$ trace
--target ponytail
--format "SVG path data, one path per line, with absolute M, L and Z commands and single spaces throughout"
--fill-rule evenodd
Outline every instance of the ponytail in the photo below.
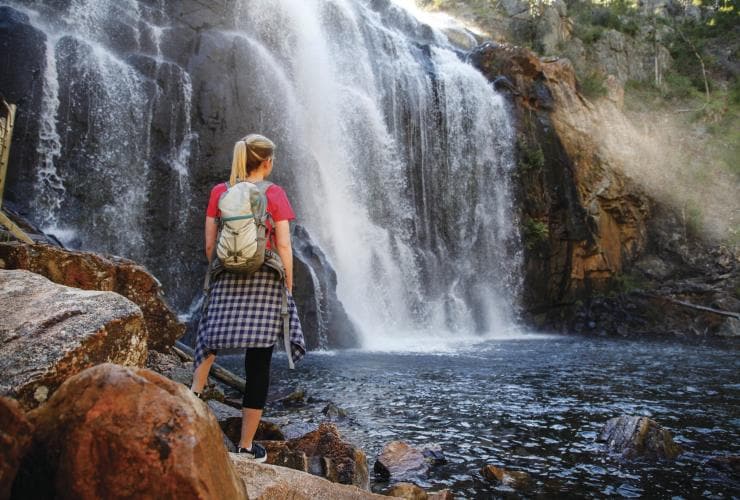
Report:
M 245 180 L 249 173 L 256 169 L 265 160 L 273 156 L 275 145 L 270 139 L 258 134 L 250 134 L 235 143 L 234 149 L 230 180 L 230 185 L 234 185 L 241 180 Z
M 246 179 L 247 175 L 246 162 L 247 164 L 247 146 L 245 140 L 238 140 L 235 145 L 234 148 L 230 180 L 229 180 L 231 187 L 241 180 Z

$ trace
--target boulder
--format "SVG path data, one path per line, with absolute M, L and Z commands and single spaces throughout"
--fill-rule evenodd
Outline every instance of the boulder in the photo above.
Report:
M 343 440 L 335 425 L 328 423 L 321 423 L 318 429 L 290 442 L 290 448 L 304 453 L 311 461 L 321 460 L 321 475 L 331 481 L 346 484 L 351 484 L 364 489 L 369 489 L 369 479 L 367 459 L 363 451 Z
M 291 449 L 289 441 L 262 441 L 261 443 L 265 448 L 267 452 L 267 458 L 266 462 L 269 464 L 282 466 L 304 472 L 309 472 L 319 476 L 323 475 L 320 460 L 315 460 L 313 465 L 316 465 L 315 470 L 311 469 L 312 464 L 305 452 Z
M 192 362 L 188 362 L 182 361 L 176 354 L 168 354 L 153 350 L 148 352 L 146 367 L 174 381 L 190 387 L 192 381 L 193 369 Z
M 0 386 L 0 394 L 15 397 L 25 409 L 31 409 L 42 403 L 68 378 L 94 365 L 109 362 L 132 366 L 143 366 L 147 357 L 147 330 L 140 310 L 134 303 L 113 292 L 85 291 L 55 284 L 42 276 L 23 270 L 0 270 L 0 371 L 4 374 Z
M 335 425 L 330 423 L 321 423 L 319 428 L 300 437 L 284 442 L 269 441 L 263 442 L 268 451 L 268 462 L 289 467 L 323 477 L 333 482 L 355 485 L 363 489 L 369 489 L 369 480 L 367 459 L 363 451 L 344 441 L 338 431 Z
M 25 269 L 44 276 L 56 283 L 86 290 L 114 291 L 134 302 L 141 309 L 149 336 L 148 345 L 150 349 L 163 350 L 170 346 L 184 334 L 185 326 L 177 318 L 164 299 L 160 283 L 141 266 L 129 260 L 116 257 L 107 257 L 89 252 L 72 251 L 45 244 L 29 245 L 17 242 L 0 243 L 0 268 L 9 269 Z
M 306 395 L 305 390 L 301 388 L 298 388 L 287 394 L 283 395 L 279 395 L 274 398 L 269 399 L 271 403 L 275 403 L 289 408 L 293 407 L 297 407 L 305 405 L 305 401 Z
M 420 487 L 412 483 L 401 482 L 392 486 L 387 492 L 387 496 L 407 499 L 412 500 L 428 500 L 428 494 Z
M 0 500 L 10 499 L 11 488 L 22 459 L 31 445 L 33 428 L 18 403 L 12 399 L 0 397 Z
M 626 458 L 644 457 L 648 458 L 673 460 L 682 452 L 681 447 L 673 442 L 670 432 L 662 428 L 652 419 L 642 416 L 621 416 L 608 420 L 598 436 L 597 441 L 606 442 L 607 449 L 620 454 Z
M 282 500 L 288 498 L 294 500 L 311 500 L 315 499 L 330 500 L 355 500 L 388 499 L 386 497 L 368 492 L 355 486 L 338 484 L 326 480 L 309 474 L 283 467 L 257 463 L 237 454 L 232 454 L 230 457 L 238 475 L 243 479 L 250 499 L 269 500 Z
M 190 393 L 186 388 L 147 369 L 134 369 L 111 364 L 104 364 L 89 369 L 67 380 L 46 404 L 27 414 L 35 429 L 33 448 L 23 465 L 13 490 L 20 498 L 53 497 L 82 499 L 113 498 L 246 498 L 243 484 L 235 473 L 221 440 L 221 432 L 215 419 L 204 404 Z
M 339 419 L 348 417 L 348 412 L 342 408 L 337 406 L 333 403 L 329 403 L 322 409 L 322 413 L 330 419 Z
M 486 465 L 481 471 L 482 476 L 490 481 L 518 490 L 526 489 L 531 486 L 531 477 L 526 472 L 520 471 L 511 471 L 491 465 Z
M 384 478 L 398 480 L 412 478 L 422 476 L 428 472 L 429 466 L 422 451 L 412 447 L 406 443 L 401 441 L 394 441 L 385 445 L 374 466 L 375 473 Z
M 438 465 L 442 465 L 448 462 L 444 453 L 439 445 L 428 445 L 423 448 L 422 452 L 426 460 L 429 464 L 434 466 Z

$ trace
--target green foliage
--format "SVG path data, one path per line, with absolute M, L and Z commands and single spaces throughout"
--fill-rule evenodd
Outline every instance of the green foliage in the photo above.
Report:
M 575 21 L 574 26 L 574 35 L 588 45 L 598 41 L 606 29 L 612 29 L 633 36 L 639 31 L 640 21 L 635 3 L 629 0 L 616 0 L 601 2 L 597 2 L 589 0 L 575 0 L 568 3 L 568 11 Z
M 605 96 L 607 93 L 607 89 L 605 83 L 606 79 L 600 72 L 593 70 L 578 78 L 578 84 L 580 92 L 587 97 L 593 99 L 599 98 Z
M 615 275 L 612 282 L 614 289 L 614 291 L 622 293 L 629 293 L 638 290 L 644 290 L 648 284 L 644 278 L 640 274 L 626 273 Z
M 603 26 L 598 26 L 583 22 L 577 22 L 574 26 L 574 36 L 582 41 L 587 45 L 591 45 L 600 39 L 604 31 Z
M 541 221 L 529 218 L 527 218 L 524 223 L 523 228 L 523 238 L 525 247 L 529 250 L 532 250 L 542 246 L 549 240 L 549 230 L 547 224 Z
M 702 212 L 698 206 L 690 202 L 682 208 L 682 216 L 685 230 L 688 234 L 697 235 L 701 234 Z
M 733 81 L 730 88 L 729 93 L 729 100 L 731 105 L 736 106 L 740 106 L 740 80 L 736 77 Z
M 664 76 L 664 83 L 661 90 L 664 98 L 671 99 L 685 99 L 695 97 L 701 97 L 700 89 L 696 87 L 696 82 L 687 76 L 672 71 L 665 75 Z
M 545 157 L 541 147 L 537 144 L 532 144 L 525 140 L 518 141 L 519 158 L 518 165 L 520 170 L 525 171 L 541 170 L 545 165 Z

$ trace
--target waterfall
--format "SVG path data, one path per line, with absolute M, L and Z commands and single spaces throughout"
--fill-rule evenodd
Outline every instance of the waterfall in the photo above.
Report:
M 187 7 L 158 0 L 71 0 L 52 8 L 37 0 L 8 4 L 33 15 L 31 23 L 47 35 L 47 54 L 39 144 L 38 189 L 33 202 L 44 208 L 33 217 L 72 246 L 118 254 L 142 262 L 158 275 L 182 312 L 199 286 L 198 258 L 205 198 L 213 183 L 227 175 L 232 142 L 249 132 L 265 133 L 278 144 L 274 176 L 289 192 L 300 221 L 337 272 L 337 295 L 362 333 L 366 348 L 386 348 L 399 339 L 410 346 L 468 335 L 504 333 L 515 320 L 520 264 L 511 188 L 514 133 L 505 102 L 442 33 L 422 23 L 398 4 L 375 0 L 234 0 L 226 11 L 188 17 Z
M 152 226 L 164 227 L 173 241 L 188 232 L 188 217 L 182 215 L 181 203 L 189 203 L 192 196 L 189 176 L 192 150 L 198 139 L 191 122 L 192 83 L 187 72 L 164 56 L 160 47 L 163 33 L 169 26 L 161 25 L 163 1 L 154 6 L 135 0 L 71 0 L 59 11 L 38 1 L 7 3 L 32 18 L 30 23 L 46 35 L 46 56 L 38 144 L 40 159 L 31 205 L 33 218 L 45 232 L 52 234 L 69 247 L 115 254 L 136 260 L 160 274 L 170 275 L 164 280 L 175 290 L 189 280 L 161 263 L 183 261 L 183 252 L 175 245 L 164 245 L 161 251 L 152 242 Z M 161 191 L 177 193 L 151 206 L 155 187 Z
M 513 249 L 516 237 L 509 176 L 513 167 L 513 132 L 504 101 L 478 72 L 460 58 L 439 33 L 424 27 L 403 10 L 392 5 L 378 13 L 368 3 L 344 1 L 242 0 L 237 24 L 284 73 L 290 76 L 290 85 L 271 91 L 298 104 L 290 111 L 296 126 L 277 140 L 298 145 L 312 156 L 311 170 L 297 169 L 292 174 L 310 179 L 298 184 L 303 223 L 328 254 L 338 274 L 338 293 L 349 313 L 363 329 L 366 347 L 387 347 L 392 339 L 403 338 L 409 343 L 434 335 L 449 338 L 451 333 L 502 332 L 511 324 L 517 285 L 518 256 Z

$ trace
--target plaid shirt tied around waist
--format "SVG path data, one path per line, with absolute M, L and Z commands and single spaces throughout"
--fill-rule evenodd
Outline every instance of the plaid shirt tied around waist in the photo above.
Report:
M 281 311 L 284 285 L 273 270 L 264 266 L 261 270 L 249 276 L 226 272 L 222 272 L 211 282 L 206 300 L 207 305 L 200 321 L 197 334 L 195 354 L 195 367 L 199 366 L 210 352 L 217 349 L 260 347 L 268 347 L 274 345 L 283 334 L 284 328 Z M 305 343 L 293 296 L 288 293 L 289 340 L 291 360 L 298 362 L 306 353 Z

